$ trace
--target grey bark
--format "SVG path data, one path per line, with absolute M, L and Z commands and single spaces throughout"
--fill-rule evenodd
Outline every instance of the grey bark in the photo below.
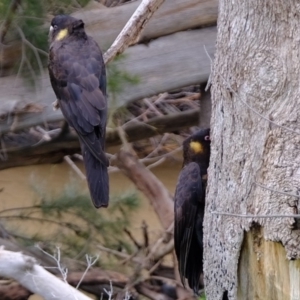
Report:
M 218 0 L 165 0 L 161 7 L 155 13 L 142 33 L 139 42 L 143 42 L 180 31 L 212 25 L 216 24 L 218 11 Z M 74 17 L 82 19 L 85 23 L 88 34 L 92 35 L 105 51 L 114 41 L 125 25 L 142 1 L 138 0 L 124 5 L 108 8 L 96 3 L 91 7 L 81 10 L 73 14 Z
M 220 0 L 216 53 L 212 78 L 212 146 L 206 212 L 204 224 L 204 268 L 207 300 L 227 299 L 222 296 L 228 292 L 228 299 L 299 299 L 300 278 L 297 263 L 285 259 L 300 259 L 300 235 L 293 218 L 246 218 L 227 216 L 211 212 L 219 212 L 262 215 L 298 213 L 298 202 L 299 198 L 281 194 L 259 187 L 256 182 L 275 190 L 298 194 L 300 177 L 300 151 L 299 68 L 300 7 L 298 1 L 274 0 L 237 1 L 229 0 Z

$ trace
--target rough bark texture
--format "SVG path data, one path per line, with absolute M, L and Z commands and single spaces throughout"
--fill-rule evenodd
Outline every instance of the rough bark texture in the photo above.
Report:
M 212 147 L 204 231 L 205 257 L 204 265 L 207 299 L 220 300 L 228 293 L 228 299 L 299 299 L 299 269 L 296 277 L 295 267 L 290 267 L 291 262 L 286 259 L 296 259 L 300 257 L 300 233 L 294 226 L 296 221 L 292 218 L 257 218 L 253 219 L 227 216 L 212 213 L 213 211 L 230 213 L 263 215 L 278 214 L 298 214 L 298 198 L 273 192 L 258 186 L 256 182 L 272 189 L 297 194 L 299 189 L 300 165 L 299 95 L 300 19 L 300 7 L 298 1 L 272 0 L 239 1 L 221 0 L 219 9 L 218 30 L 216 55 L 212 77 Z M 250 251 L 260 236 L 260 245 L 268 243 L 268 251 Z M 279 284 L 272 279 L 288 268 L 289 277 Z M 260 291 L 261 281 L 268 282 L 270 288 Z M 262 260 L 271 262 L 263 268 L 258 268 Z M 254 221 L 262 227 L 259 231 L 253 229 Z M 283 243 L 282 252 L 278 242 Z M 241 284 L 238 292 L 238 277 Z M 264 118 L 272 119 L 271 123 Z M 260 277 L 255 273 L 258 269 Z M 282 293 L 283 285 L 286 292 Z M 274 122 L 284 127 L 278 127 Z M 251 288 L 253 293 L 247 293 Z

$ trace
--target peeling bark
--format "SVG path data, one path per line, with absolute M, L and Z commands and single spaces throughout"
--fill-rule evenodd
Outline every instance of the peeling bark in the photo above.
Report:
M 204 268 L 207 299 L 220 300 L 226 292 L 229 299 L 298 299 L 300 283 L 299 275 L 295 276 L 295 268 L 291 268 L 290 275 L 286 281 L 260 292 L 258 281 L 272 280 L 271 274 L 279 274 L 292 263 L 285 259 L 300 259 L 300 233 L 295 228 L 295 218 L 242 218 L 210 213 L 217 212 L 260 215 L 289 214 L 298 214 L 298 198 L 281 194 L 259 187 L 257 183 L 275 190 L 298 194 L 299 186 L 300 140 L 298 99 L 300 95 L 299 82 L 299 64 L 300 10 L 298 1 L 270 0 L 242 1 L 223 0 L 220 3 L 218 26 L 217 49 L 212 78 L 212 146 L 206 212 L 204 227 Z M 251 295 L 244 290 L 254 278 L 257 268 L 247 268 L 244 259 L 247 255 L 251 266 L 258 258 L 256 251 L 249 251 L 254 245 L 255 239 L 249 239 L 249 235 L 254 234 L 253 221 L 261 226 L 261 241 L 264 245 L 268 239 L 273 250 L 266 254 L 272 256 L 272 264 L 260 269 Z M 243 279 L 238 292 L 238 277 Z M 275 242 L 282 243 L 284 251 L 278 251 L 280 244 Z M 283 283 L 288 293 L 282 293 Z

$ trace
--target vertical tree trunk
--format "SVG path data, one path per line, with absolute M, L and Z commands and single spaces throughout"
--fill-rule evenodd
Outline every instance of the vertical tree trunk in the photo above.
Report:
M 218 27 L 217 47 L 212 78 L 212 148 L 206 211 L 204 226 L 204 242 L 205 246 L 204 263 L 207 300 L 230 299 L 300 299 L 300 279 L 299 262 L 290 260 L 300 258 L 300 233 L 295 219 L 274 217 L 266 218 L 248 218 L 224 215 L 219 213 L 266 215 L 290 215 L 298 213 L 300 170 L 300 107 L 299 73 L 300 67 L 300 5 L 298 0 L 220 0 Z M 262 185 L 274 190 L 267 190 Z M 275 191 L 290 193 L 283 194 Z

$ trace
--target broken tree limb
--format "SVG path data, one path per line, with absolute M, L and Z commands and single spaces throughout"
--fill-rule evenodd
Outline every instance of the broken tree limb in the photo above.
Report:
M 173 202 L 172 197 L 168 191 L 157 177 L 142 164 L 139 161 L 137 157 L 132 154 L 121 149 L 117 156 L 116 162 L 119 167 L 135 184 L 138 189 L 143 192 L 146 197 L 148 198 L 156 213 L 164 229 L 167 230 L 172 223 L 174 218 L 173 207 Z
M 91 299 L 74 288 L 53 275 L 37 264 L 34 258 L 26 256 L 21 253 L 8 251 L 2 248 L 0 251 L 0 275 L 8 278 L 12 278 L 19 282 L 23 286 L 34 293 L 42 296 L 45 300 L 64 299 L 91 300 Z
M 142 31 L 154 13 L 165 0 L 143 0 L 120 33 L 114 42 L 104 55 L 104 60 L 106 64 L 110 62 L 116 56 L 124 52 L 125 49 L 137 42 L 140 36 Z

